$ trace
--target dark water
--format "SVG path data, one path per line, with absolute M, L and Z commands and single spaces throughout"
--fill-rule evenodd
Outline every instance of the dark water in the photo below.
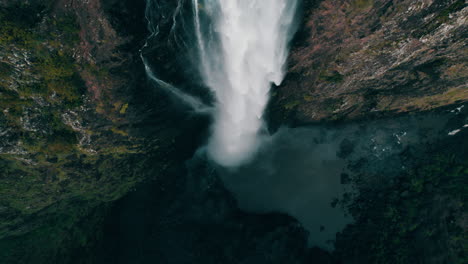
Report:
M 330 125 L 321 125 L 297 128 L 283 128 L 265 142 L 258 156 L 249 164 L 233 170 L 226 170 L 207 161 L 202 149 L 183 165 L 168 172 L 165 179 L 145 184 L 120 202 L 110 217 L 105 234 L 105 247 L 100 254 L 105 257 L 101 263 L 154 263 L 157 259 L 161 263 L 218 263 L 220 256 L 225 256 L 231 250 L 240 256 L 244 254 L 248 258 L 256 254 L 251 250 L 269 239 L 264 230 L 272 230 L 293 221 L 276 213 L 282 213 L 292 216 L 308 231 L 308 238 L 303 238 L 300 232 L 286 232 L 268 243 L 282 247 L 301 247 L 302 243 L 331 250 L 336 233 L 353 221 L 342 202 L 357 192 L 350 179 L 362 173 L 375 176 L 366 180 L 377 189 L 392 185 L 393 178 L 411 167 L 416 160 L 406 160 L 402 153 L 409 147 L 422 152 L 429 145 L 451 136 L 455 131 L 468 129 L 467 112 L 465 108 L 455 108 L 435 112 L 403 116 L 390 119 Z M 271 263 L 254 258 L 244 263 Z M 189 142 L 191 133 L 187 132 L 185 141 Z
M 423 146 L 444 137 L 450 137 L 449 133 L 457 129 L 468 129 L 462 127 L 467 123 L 465 115 L 458 108 L 440 113 L 404 116 L 398 118 L 331 126 L 315 126 L 299 128 L 282 128 L 266 143 L 257 158 L 250 164 L 232 171 L 222 171 L 222 178 L 228 189 L 233 193 L 242 209 L 251 212 L 266 212 L 275 211 L 287 213 L 298 219 L 310 233 L 309 240 L 310 245 L 331 249 L 333 245 L 329 242 L 334 239 L 337 232 L 342 230 L 352 219 L 341 206 L 334 204 L 345 195 L 355 192 L 348 179 L 361 172 L 380 176 L 378 183 L 383 185 L 390 184 L 392 178 L 407 169 L 408 163 L 400 154 L 409 146 Z

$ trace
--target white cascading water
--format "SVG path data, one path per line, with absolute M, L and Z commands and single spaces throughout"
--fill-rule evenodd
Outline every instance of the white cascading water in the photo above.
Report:
M 205 104 L 198 98 L 192 95 L 186 93 L 182 90 L 167 82 L 157 77 L 155 73 L 152 68 L 143 54 L 144 49 L 148 48 L 149 44 L 148 41 L 159 34 L 159 25 L 155 25 L 152 20 L 151 14 L 156 11 L 159 7 L 158 1 L 150 0 L 146 0 L 146 6 L 145 17 L 148 23 L 148 29 L 151 34 L 148 37 L 146 42 L 140 51 L 140 56 L 145 67 L 147 77 L 151 80 L 153 84 L 171 94 L 181 100 L 181 102 L 191 107 L 194 111 L 199 112 L 206 112 L 210 111 L 210 107 Z M 173 32 L 177 24 L 176 18 L 180 11 L 182 7 L 182 1 L 179 0 L 175 11 L 173 17 L 173 22 L 171 32 Z
M 294 32 L 294 18 L 297 6 L 297 0 L 193 0 L 196 35 L 201 65 L 200 70 L 205 83 L 213 90 L 217 100 L 213 133 L 208 144 L 208 153 L 211 158 L 218 163 L 225 166 L 237 166 L 249 160 L 258 148 L 261 133 L 264 128 L 263 114 L 269 98 L 269 91 L 272 83 L 279 85 L 284 76 L 284 67 L 287 57 L 289 41 Z

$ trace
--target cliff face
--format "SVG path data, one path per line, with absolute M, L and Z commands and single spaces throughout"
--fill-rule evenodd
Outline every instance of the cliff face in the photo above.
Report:
M 144 16 L 144 1 L 67 1 L 18 1 L 2 0 L 0 4 L 0 233 L 0 239 L 21 235 L 34 231 L 28 238 L 43 237 L 44 246 L 62 243 L 60 236 L 51 235 L 61 230 L 71 230 L 76 221 L 107 202 L 120 198 L 143 179 L 157 177 L 174 159 L 174 139 L 179 134 L 175 122 L 169 123 L 168 103 L 147 88 L 144 70 L 139 57 L 139 48 L 143 45 L 147 34 Z M 14 239 L 8 242 L 0 241 L 2 258 L 14 245 Z
M 289 122 L 293 120 L 300 123 L 327 120 L 351 119 L 396 113 L 421 111 L 468 101 L 467 72 L 467 50 L 465 38 L 467 31 L 467 11 L 465 1 L 453 0 L 448 1 L 428 0 L 415 1 L 359 0 L 347 0 L 333 1 L 325 0 L 306 10 L 303 25 L 291 50 L 288 75 L 281 86 L 273 90 L 272 109 L 274 119 Z
M 103 254 L 116 262 L 121 255 L 95 251 L 102 248 L 115 253 L 122 246 L 114 233 L 122 231 L 119 215 L 122 209 L 139 211 L 137 220 L 148 219 L 146 228 L 152 232 L 139 234 L 149 243 L 142 248 L 152 257 L 155 249 L 168 262 L 176 256 L 188 263 L 196 252 L 199 263 L 240 263 L 295 263 L 328 261 L 329 255 L 320 251 L 307 249 L 305 232 L 294 219 L 280 215 L 255 215 L 239 212 L 235 202 L 212 172 L 188 175 L 183 162 L 189 158 L 206 126 L 206 119 L 194 120 L 174 108 L 174 102 L 147 82 L 139 51 L 148 35 L 144 18 L 145 0 L 0 0 L 0 263 L 86 263 L 88 256 Z M 462 1 L 311 0 L 305 2 L 305 16 L 291 52 L 289 72 L 283 85 L 273 90 L 271 116 L 278 122 L 306 122 L 366 117 L 370 115 L 424 110 L 467 101 L 466 77 L 466 4 Z M 380 190 L 367 192 L 352 205 L 358 213 L 353 213 L 359 223 L 348 228 L 338 241 L 340 255 L 357 263 L 369 258 L 368 242 L 380 239 L 378 245 L 385 252 L 370 259 L 388 259 L 402 247 L 396 241 L 388 246 L 381 238 L 398 234 L 404 242 L 407 226 L 422 225 L 418 214 L 402 225 L 394 219 L 404 218 L 407 211 L 431 210 L 418 192 L 431 197 L 435 193 L 420 184 L 438 177 L 442 170 L 458 176 L 466 172 L 452 160 L 431 170 L 434 176 L 428 180 L 419 174 L 402 176 L 401 184 L 380 196 Z M 196 76 L 196 69 L 185 67 L 188 55 L 177 48 L 172 16 L 190 12 L 190 1 L 155 1 L 160 32 L 145 52 L 156 73 L 177 86 L 189 83 L 195 95 L 205 91 Z M 154 197 L 146 204 L 144 209 L 118 204 L 110 211 L 110 203 L 125 195 L 144 179 L 153 181 L 143 195 Z M 398 196 L 406 190 L 414 201 L 400 208 Z M 459 194 L 449 185 L 440 195 Z M 449 143 L 455 147 L 464 137 L 461 133 Z M 449 176 L 446 185 L 458 183 L 459 177 Z M 102 227 L 104 221 L 109 229 L 102 240 Z M 376 194 L 386 204 L 374 203 Z M 369 232 L 364 240 L 360 235 L 363 229 Z M 444 217 L 434 223 L 444 227 Z M 453 235 L 457 249 L 461 240 Z M 387 209 L 397 213 L 387 216 Z M 99 240 L 107 244 L 99 247 Z

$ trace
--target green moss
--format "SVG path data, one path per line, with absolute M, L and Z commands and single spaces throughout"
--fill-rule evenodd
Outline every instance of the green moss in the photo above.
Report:
M 68 16 L 61 17 L 57 19 L 53 20 L 53 24 L 56 26 L 57 30 L 60 34 L 64 36 L 64 40 L 60 43 L 64 43 L 68 45 L 78 43 L 80 39 L 79 37 L 79 33 L 80 29 L 79 25 L 77 22 L 75 17 L 70 15 L 66 15 Z
M 51 54 L 50 56 L 46 56 L 40 59 L 36 64 L 36 68 L 39 72 L 40 76 L 48 82 L 57 80 L 70 78 L 74 74 L 74 70 L 73 61 L 70 57 L 59 56 L 58 54 Z
M 99 227 L 102 225 L 103 218 L 109 207 L 105 205 L 98 206 L 95 204 L 80 200 L 67 203 L 62 202 L 48 208 L 36 216 L 40 221 L 33 224 L 38 226 L 32 232 L 0 241 L 0 259 L 2 259 L 2 263 L 50 263 L 51 259 L 59 260 L 63 263 L 72 263 L 75 251 L 81 255 L 86 254 L 87 250 L 95 246 L 101 235 Z
M 325 72 L 321 72 L 319 76 L 319 79 L 326 82 L 336 83 L 340 83 L 344 80 L 344 76 L 337 71 L 333 71 L 329 73 Z
M 415 32 L 415 36 L 417 37 L 421 37 L 422 36 L 430 33 L 437 29 L 441 24 L 446 23 L 449 21 L 450 14 L 458 11 L 466 7 L 466 4 L 464 0 L 459 0 L 444 8 L 442 8 L 436 17 L 431 20 L 430 22 L 425 25 L 419 30 Z
M 89 63 L 84 65 L 84 70 L 88 72 L 94 76 L 101 79 L 104 79 L 110 75 L 109 69 L 108 69 L 104 67 L 98 67 L 98 66 L 94 64 Z
M 4 120 L 10 128 L 14 130 L 24 149 L 30 153 L 27 157 L 31 163 L 25 163 L 22 158 L 14 155 L 1 155 L 0 160 L 4 160 L 3 165 L 4 169 L 0 174 L 0 195 L 10 208 L 14 208 L 24 213 L 38 210 L 53 203 L 56 198 L 48 192 L 54 193 L 61 188 L 55 179 L 64 178 L 63 175 L 69 175 L 72 170 L 65 168 L 60 164 L 51 165 L 48 160 L 61 160 L 61 157 L 78 152 L 77 145 L 78 141 L 76 132 L 63 122 L 61 114 L 67 110 L 82 104 L 82 96 L 84 92 L 84 85 L 75 66 L 75 62 L 72 55 L 79 38 L 77 25 L 73 16 L 64 16 L 57 18 L 36 19 L 36 13 L 42 11 L 37 6 L 21 5 L 14 8 L 0 10 L 0 49 L 11 56 L 16 53 L 26 53 L 30 63 L 29 67 L 23 70 L 16 81 L 19 85 L 16 92 L 5 85 L 0 86 L 0 104 L 2 111 L 7 110 L 3 115 Z M 26 110 L 37 109 L 38 113 L 35 122 L 41 126 L 41 131 L 24 131 L 22 118 Z M 1 78 L 10 78 L 14 66 L 1 61 L 0 66 Z M 23 19 L 15 19 L 20 11 L 35 17 L 30 21 Z M 38 106 L 33 97 L 49 101 L 46 105 Z M 61 43 L 54 48 L 54 42 Z
M 462 9 L 466 6 L 466 2 L 463 0 L 458 0 L 446 8 L 442 10 L 436 18 L 437 22 L 442 23 L 444 23 L 448 21 L 449 19 L 449 15 L 454 12 L 458 11 Z
M 300 101 L 292 101 L 290 102 L 289 102 L 285 104 L 284 105 L 283 107 L 287 110 L 291 110 L 298 106 L 299 104 L 300 106 Z
M 468 236 L 460 236 L 461 232 L 456 222 L 442 219 L 439 215 L 443 213 L 447 219 L 452 214 L 466 211 L 467 205 L 462 203 L 456 204 L 456 201 L 468 201 L 468 163 L 449 154 L 443 154 L 425 162 L 400 177 L 396 185 L 384 190 L 378 191 L 379 197 L 366 198 L 364 194 L 357 198 L 352 210 L 359 208 L 359 216 L 354 227 L 356 231 L 354 245 L 349 245 L 350 241 L 338 242 L 345 243 L 347 248 L 351 248 L 354 253 L 363 257 L 370 263 L 415 263 L 418 259 L 418 247 L 425 247 L 419 243 L 428 241 L 425 237 L 431 237 L 430 242 L 443 236 L 451 246 L 452 254 L 460 261 L 467 260 L 463 255 L 463 246 L 468 243 Z M 444 199 L 444 204 L 441 208 L 440 201 L 436 199 Z M 444 236 L 447 231 L 448 238 Z
M 373 0 L 355 0 L 353 3 L 354 6 L 360 9 L 365 9 L 373 6 L 374 2 Z
M 128 103 L 127 103 L 123 105 L 119 112 L 121 114 L 125 114 L 128 108 Z
M 21 47 L 27 47 L 31 45 L 31 44 L 35 42 L 35 36 L 30 30 L 23 28 L 17 26 L 8 21 L 2 20 L 2 18 L 0 15 L 0 20 L 2 24 L 2 27 L 0 27 L 0 45 L 9 45 L 13 44 L 17 45 Z
M 326 111 L 328 112 L 332 112 L 339 108 L 342 103 L 342 99 L 338 98 L 329 98 L 325 100 L 324 100 L 322 104 L 322 108 Z
M 56 18 L 41 13 L 40 18 L 27 23 L 12 18 L 17 11 L 1 9 L 0 17 L 0 51 L 7 56 L 0 63 L 0 122 L 13 131 L 14 142 L 20 142 L 19 149 L 24 149 L 28 155 L 0 154 L 0 209 L 7 208 L 12 213 L 5 217 L 3 210 L 0 214 L 0 262 L 13 263 L 48 263 L 48 256 L 59 260 L 61 253 L 72 248 L 82 248 L 90 244 L 92 230 L 79 231 L 80 223 L 86 220 L 92 208 L 100 208 L 102 204 L 120 198 L 150 173 L 151 176 L 157 173 L 153 170 L 155 158 L 150 158 L 138 151 L 139 141 L 129 142 L 127 131 L 120 130 L 111 125 L 108 132 L 105 128 L 93 130 L 93 152 L 78 145 L 79 134 L 63 121 L 62 114 L 81 106 L 86 87 L 81 77 L 83 73 L 103 81 L 109 76 L 109 69 L 90 64 L 80 65 L 72 58 L 79 41 L 79 28 L 74 17 L 61 14 Z M 14 54 L 26 54 L 29 64 L 13 75 L 14 67 L 7 59 Z M 24 118 L 27 112 L 31 114 L 34 125 L 38 125 L 38 131 L 24 130 Z M 114 115 L 125 114 L 128 108 L 128 102 L 114 109 Z M 107 124 L 111 122 L 95 114 L 96 124 Z M 12 88 L 9 83 L 2 80 L 10 81 L 20 86 Z M 32 11 L 28 9 L 29 15 L 36 15 L 39 10 Z M 149 167 L 148 160 L 152 163 Z
M 29 59 L 32 63 L 31 71 L 41 77 L 40 83 L 29 85 L 24 85 L 19 88 L 19 96 L 24 97 L 30 96 L 36 94 L 41 94 L 46 97 L 53 93 L 57 94 L 68 103 L 75 105 L 79 101 L 84 90 L 82 86 L 79 82 L 80 78 L 76 69 L 74 60 L 72 57 L 73 51 L 79 40 L 79 27 L 75 20 L 74 16 L 67 15 L 56 19 L 46 19 L 44 25 L 48 30 L 39 30 L 34 27 L 35 23 L 26 23 L 22 20 L 18 20 L 14 19 L 15 10 L 2 10 L 0 13 L 0 23 L 3 25 L 0 28 L 0 45 L 5 47 L 12 46 L 26 50 L 31 54 Z M 0 71 L 5 76 L 0 76 L 0 78 L 5 77 L 10 74 L 11 71 Z M 0 69 L 7 68 L 7 64 L 1 63 Z M 32 12 L 34 15 L 37 11 L 27 10 L 23 12 Z
M 13 66 L 12 68 L 9 64 L 0 61 L 0 79 L 8 78 L 9 76 L 13 71 Z

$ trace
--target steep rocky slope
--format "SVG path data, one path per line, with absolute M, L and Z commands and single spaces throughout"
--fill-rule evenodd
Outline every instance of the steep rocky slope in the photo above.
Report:
M 467 73 L 467 49 L 466 42 L 468 9 L 464 0 L 403 0 L 399 1 L 381 0 L 347 0 L 333 1 L 306 1 L 305 18 L 291 51 L 288 75 L 282 85 L 274 90 L 271 110 L 276 121 L 307 123 L 322 120 L 352 119 L 406 112 L 422 111 L 452 104 L 466 102 L 468 98 Z
M 0 2 L 0 241 L 0 255 L 3 260 L 9 257 L 26 257 L 23 252 L 16 256 L 10 255 L 29 241 L 38 248 L 30 248 L 30 252 L 45 252 L 62 243 L 75 243 L 85 246 L 91 233 L 82 232 L 75 226 L 90 214 L 104 210 L 106 203 L 120 198 L 145 178 L 156 177 L 175 160 L 174 140 L 179 134 L 176 122 L 170 123 L 171 111 L 163 98 L 148 88 L 143 67 L 139 58 L 139 49 L 144 43 L 147 33 L 143 14 L 144 2 L 122 1 L 4 1 Z M 89 222 L 99 221 L 90 217 Z

